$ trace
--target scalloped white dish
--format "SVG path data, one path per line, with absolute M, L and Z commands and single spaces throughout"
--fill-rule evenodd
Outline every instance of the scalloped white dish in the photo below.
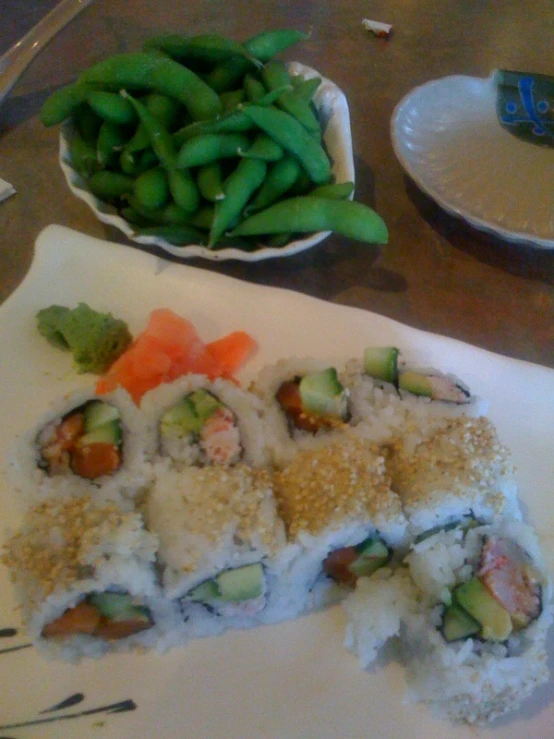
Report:
M 140 244 L 157 246 L 174 256 L 186 259 L 198 257 L 214 261 L 235 260 L 251 262 L 290 256 L 311 248 L 325 239 L 331 232 L 318 232 L 291 242 L 281 248 L 265 247 L 249 252 L 234 248 L 209 249 L 201 245 L 176 246 L 159 237 L 141 235 L 135 232 L 133 225 L 123 219 L 112 206 L 102 202 L 87 189 L 85 179 L 72 167 L 69 155 L 68 140 L 71 134 L 70 124 L 64 123 L 60 133 L 59 162 L 70 190 L 88 205 L 101 222 L 113 226 L 122 232 L 131 240 Z M 314 102 L 318 109 L 324 133 L 324 141 L 332 163 L 332 169 L 336 182 L 355 181 L 355 174 L 348 104 L 344 93 L 331 81 L 319 74 L 316 70 L 297 62 L 288 65 L 292 74 L 300 74 L 307 78 L 318 76 L 322 78 L 322 82 L 314 96 Z
M 496 88 L 492 75 L 485 79 L 459 75 L 434 80 L 412 90 L 395 108 L 391 123 L 391 132 L 394 149 L 399 161 L 415 183 L 445 210 L 462 218 L 477 229 L 493 233 L 510 242 L 528 244 L 547 249 L 554 248 L 554 210 L 552 196 L 554 189 L 554 148 L 540 147 L 516 138 L 500 126 L 496 112 Z
M 214 736 L 229 739 L 336 739 L 343 736 L 388 739 L 515 739 L 552 736 L 554 721 L 554 684 L 540 688 L 521 710 L 486 730 L 452 725 L 435 719 L 424 706 L 403 704 L 403 672 L 394 661 L 367 674 L 359 669 L 357 659 L 343 647 L 344 623 L 340 607 L 282 624 L 201 640 L 159 656 L 151 653 L 110 655 L 76 665 L 45 660 L 28 644 L 6 567 L 0 564 L 0 656 L 3 679 L 0 694 L 0 736 L 12 739 L 74 739 L 78 737 L 109 739 L 203 739 Z M 314 355 L 336 363 L 358 355 L 366 344 L 396 345 L 426 365 L 457 373 L 476 393 L 490 401 L 489 414 L 514 453 L 522 499 L 531 521 L 536 524 L 551 573 L 554 565 L 554 517 L 552 431 L 554 412 L 554 371 L 493 354 L 445 337 L 425 333 L 372 313 L 321 301 L 293 291 L 260 286 L 159 258 L 124 246 L 95 239 L 58 226 L 49 226 L 39 237 L 31 270 L 17 291 L 0 307 L 0 343 L 7 348 L 0 364 L 0 383 L 4 390 L 0 414 L 0 502 L 2 513 L 2 535 L 19 521 L 20 505 L 5 480 L 5 457 L 13 435 L 31 426 L 53 400 L 87 381 L 73 372 L 69 355 L 51 347 L 35 330 L 36 311 L 53 303 L 72 306 L 83 300 L 98 310 L 108 310 L 127 321 L 134 334 L 142 329 L 151 310 L 166 305 L 192 321 L 205 342 L 236 329 L 246 329 L 259 343 L 259 351 L 247 364 L 241 379 L 247 382 L 263 365 L 289 355 Z M 554 662 L 554 646 L 550 640 L 550 662 Z

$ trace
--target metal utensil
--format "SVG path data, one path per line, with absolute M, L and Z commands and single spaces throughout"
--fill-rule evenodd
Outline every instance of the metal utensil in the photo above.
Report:
M 0 106 L 30 63 L 48 42 L 79 13 L 93 1 L 91 0 L 62 0 L 35 26 L 22 38 L 11 47 L 0 59 Z

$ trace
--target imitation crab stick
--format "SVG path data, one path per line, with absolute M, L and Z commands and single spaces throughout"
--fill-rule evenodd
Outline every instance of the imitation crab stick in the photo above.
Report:
M 96 391 L 102 395 L 123 386 L 138 404 L 144 393 L 162 383 L 172 381 L 185 374 L 192 373 L 204 374 L 212 379 L 222 376 L 231 377 L 251 354 L 257 343 L 245 332 L 237 331 L 209 344 L 204 343 L 191 322 L 181 317 L 168 308 L 154 310 L 145 329 L 130 346 L 98 381 Z

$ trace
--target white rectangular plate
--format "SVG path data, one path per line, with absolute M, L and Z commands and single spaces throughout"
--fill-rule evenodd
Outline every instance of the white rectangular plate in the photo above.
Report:
M 14 739 L 63 739 L 98 736 L 104 739 L 162 739 L 222 737 L 229 739 L 291 739 L 328 738 L 433 739 L 551 737 L 554 724 L 554 685 L 543 687 L 517 712 L 488 729 L 454 727 L 435 719 L 425 707 L 402 704 L 403 671 L 394 663 L 364 674 L 343 646 L 343 616 L 340 608 L 284 624 L 204 640 L 162 656 L 154 654 L 113 655 L 75 665 L 45 661 L 27 644 L 6 568 L 0 565 L 0 666 L 3 677 L 0 690 L 0 737 Z M 142 330 L 152 309 L 167 306 L 191 320 L 204 340 L 212 340 L 234 329 L 244 329 L 259 341 L 259 351 L 247 365 L 242 379 L 247 380 L 264 364 L 288 355 L 315 355 L 336 363 L 361 354 L 365 345 L 394 344 L 427 365 L 457 373 L 479 396 L 490 399 L 489 414 L 516 457 L 521 496 L 530 519 L 537 526 L 551 573 L 554 560 L 554 371 L 506 358 L 440 336 L 424 333 L 371 313 L 320 301 L 291 291 L 257 286 L 202 270 L 168 262 L 139 251 L 94 239 L 54 225 L 40 234 L 32 267 L 23 283 L 0 309 L 0 385 L 2 389 L 0 416 L 0 496 L 3 532 L 17 524 L 21 507 L 6 481 L 4 460 L 13 434 L 27 428 L 63 393 L 90 381 L 73 373 L 69 356 L 50 347 L 36 331 L 35 316 L 39 309 L 55 303 L 74 307 L 79 301 L 127 320 L 133 333 Z

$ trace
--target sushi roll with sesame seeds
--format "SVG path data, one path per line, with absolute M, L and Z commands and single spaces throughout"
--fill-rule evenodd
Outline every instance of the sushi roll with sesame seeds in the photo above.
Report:
M 518 707 L 538 686 L 548 681 L 546 634 L 552 622 L 551 586 L 541 555 L 537 538 L 532 528 L 519 522 L 505 520 L 500 523 L 478 527 L 462 527 L 440 532 L 416 545 L 406 559 L 409 575 L 418 592 L 418 608 L 405 614 L 402 638 L 402 655 L 407 668 L 408 699 L 426 703 L 441 715 L 455 721 L 484 724 Z
M 495 426 L 488 418 L 481 416 L 475 418 L 461 417 L 443 419 L 440 423 L 425 427 L 417 423 L 406 425 L 403 435 L 391 444 L 387 464 L 393 488 L 400 496 L 412 536 L 417 537 L 433 530 L 469 517 L 482 522 L 487 522 L 503 517 L 519 519 L 521 515 L 517 498 L 517 487 L 513 462 L 508 448 L 500 442 Z
M 213 381 L 202 375 L 189 375 L 170 383 L 161 385 L 144 396 L 141 406 L 147 420 L 149 440 L 148 446 L 153 458 L 159 461 L 164 460 L 177 467 L 214 465 L 231 466 L 241 461 L 254 466 L 264 466 L 269 460 L 261 420 L 261 404 L 257 397 L 228 380 L 220 378 Z
M 162 598 L 155 566 L 157 538 L 145 530 L 140 514 L 108 502 L 100 503 L 87 495 L 74 498 L 51 498 L 35 504 L 26 511 L 21 528 L 6 544 L 2 560 L 9 569 L 21 603 L 30 638 L 46 657 L 76 661 L 85 656 L 97 657 L 108 651 L 126 651 L 137 647 L 162 646 L 165 631 L 173 628 L 173 607 Z
M 231 468 L 218 465 L 167 470 L 157 476 L 145 504 L 145 515 L 148 526 L 160 539 L 159 558 L 163 572 L 163 583 L 167 598 L 179 604 L 182 615 L 181 628 L 175 639 L 208 636 L 231 628 L 246 628 L 263 623 L 274 622 L 293 615 L 285 602 L 277 599 L 277 585 L 287 566 L 287 549 L 283 524 L 276 511 L 271 474 L 268 470 L 239 463 Z
M 251 390 L 261 398 L 268 444 L 273 462 L 278 466 L 288 463 L 300 449 L 321 447 L 343 432 L 348 425 L 351 417 L 349 393 L 342 383 L 337 369 L 315 358 L 291 358 L 263 368 L 252 383 Z
M 144 491 L 150 478 L 150 468 L 146 455 L 146 425 L 141 411 L 135 406 L 127 392 L 121 389 L 105 396 L 96 396 L 92 390 L 79 390 L 55 402 L 39 423 L 16 439 L 8 461 L 8 472 L 11 484 L 24 500 L 46 499 L 53 496 L 92 495 L 99 500 L 133 498 Z
M 279 511 L 285 523 L 289 544 L 295 548 L 295 555 L 284 585 L 297 600 L 298 612 L 308 612 L 341 600 L 355 585 L 359 577 L 367 577 L 396 559 L 406 544 L 406 522 L 398 496 L 391 490 L 385 464 L 385 456 L 381 449 L 357 436 L 352 429 L 323 447 L 299 451 L 293 460 L 275 473 L 275 490 Z

